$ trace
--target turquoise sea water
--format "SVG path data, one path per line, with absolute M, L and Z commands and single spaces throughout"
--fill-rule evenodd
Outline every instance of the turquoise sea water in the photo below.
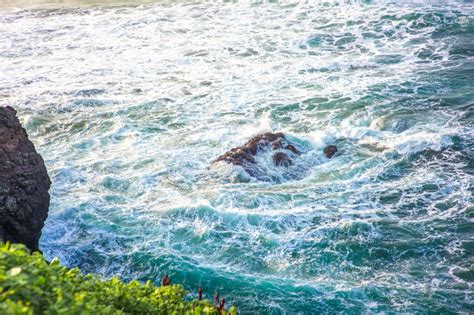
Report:
M 166 272 L 194 295 L 201 284 L 208 299 L 217 291 L 244 314 L 389 313 L 474 313 L 474 210 L 473 205 L 474 161 L 474 3 L 465 2 L 328 2 L 260 3 L 234 2 L 92 3 L 36 3 L 29 6 L 13 1 L 0 2 L 0 105 L 14 106 L 36 146 L 45 159 L 52 181 L 52 204 L 40 245 L 47 258 L 58 257 L 63 264 L 108 277 L 117 274 L 126 279 L 152 280 L 157 284 Z M 253 180 L 239 170 L 225 165 L 210 166 L 210 162 L 225 151 L 264 131 L 283 131 L 306 152 L 288 171 L 265 165 L 278 181 L 268 182 Z M 328 143 L 339 146 L 339 155 L 328 161 L 321 151 Z

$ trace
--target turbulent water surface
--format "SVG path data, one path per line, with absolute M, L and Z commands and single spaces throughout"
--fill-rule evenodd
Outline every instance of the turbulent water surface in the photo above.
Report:
M 195 296 L 199 284 L 208 299 L 217 291 L 243 313 L 353 313 L 372 312 L 469 313 L 474 311 L 474 215 L 472 193 L 474 165 L 474 5 L 468 2 L 362 3 L 243 3 L 180 2 L 99 4 L 38 4 L 28 8 L 8 0 L 0 3 L 0 105 L 14 106 L 47 165 L 53 182 L 51 208 L 40 245 L 48 258 L 58 256 L 63 264 L 109 277 L 118 273 L 122 278 L 159 281 L 166 272 Z M 304 152 L 288 170 L 260 161 L 273 180 L 255 180 L 243 173 L 242 169 L 210 164 L 216 157 L 263 131 L 284 131 Z M 321 151 L 328 144 L 338 145 L 338 155 L 328 161 Z

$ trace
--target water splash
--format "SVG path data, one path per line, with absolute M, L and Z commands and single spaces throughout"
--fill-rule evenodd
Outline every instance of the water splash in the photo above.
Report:
M 224 292 L 229 303 L 236 304 L 243 313 L 407 312 L 468 312 L 473 308 L 472 271 L 472 146 L 473 11 L 470 3 L 453 2 L 431 5 L 415 2 L 401 4 L 329 3 L 169 3 L 80 6 L 73 5 L 4 9 L 4 5 L 0 13 L 0 104 L 16 107 L 39 152 L 44 156 L 53 181 L 51 210 L 40 245 L 47 257 L 58 256 L 63 263 L 108 276 L 119 274 L 125 279 L 159 280 L 164 272 L 193 292 L 200 283 L 209 297 L 216 290 Z M 307 150 L 300 160 L 304 175 L 296 180 L 269 182 L 232 180 L 232 169 L 214 171 L 208 167 L 213 159 L 259 132 L 281 130 Z M 340 155 L 326 162 L 321 155 L 322 148 L 331 143 L 338 145 Z

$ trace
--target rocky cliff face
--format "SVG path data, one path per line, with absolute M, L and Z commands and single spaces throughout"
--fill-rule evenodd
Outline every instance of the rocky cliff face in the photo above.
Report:
M 10 107 L 0 107 L 0 239 L 17 243 L 22 243 L 32 250 L 38 250 L 38 242 L 41 235 L 41 230 L 47 217 L 50 200 L 48 191 L 51 184 L 43 159 L 36 151 L 26 132 L 22 127 L 16 115 L 16 111 Z

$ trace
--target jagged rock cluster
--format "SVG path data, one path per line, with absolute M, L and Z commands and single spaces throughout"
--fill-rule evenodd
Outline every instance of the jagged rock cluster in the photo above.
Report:
M 218 157 L 214 162 L 224 161 L 236 165 L 242 166 L 245 168 L 256 162 L 254 158 L 258 151 L 271 150 L 275 151 L 273 158 L 274 163 L 278 166 L 283 165 L 291 165 L 292 161 L 286 152 L 279 151 L 282 150 L 286 150 L 292 152 L 293 154 L 300 155 L 301 153 L 296 147 L 288 142 L 283 133 L 266 133 L 255 136 L 243 145 L 232 149 L 224 154 Z
M 38 244 L 42 228 L 47 217 L 50 200 L 48 191 L 51 184 L 43 159 L 36 151 L 25 130 L 21 125 L 16 115 L 16 111 L 10 107 L 0 107 L 0 240 L 24 244 L 31 250 L 38 250 Z
M 243 145 L 232 149 L 217 158 L 213 163 L 223 161 L 231 164 L 240 166 L 250 175 L 258 178 L 259 176 L 256 166 L 256 160 L 255 158 L 258 152 L 266 152 L 271 151 L 272 155 L 273 165 L 280 167 L 287 167 L 293 165 L 295 157 L 296 158 L 303 153 L 299 149 L 286 138 L 284 134 L 280 132 L 276 133 L 264 133 L 255 136 Z M 330 145 L 323 150 L 326 157 L 331 158 L 337 151 L 336 146 Z

